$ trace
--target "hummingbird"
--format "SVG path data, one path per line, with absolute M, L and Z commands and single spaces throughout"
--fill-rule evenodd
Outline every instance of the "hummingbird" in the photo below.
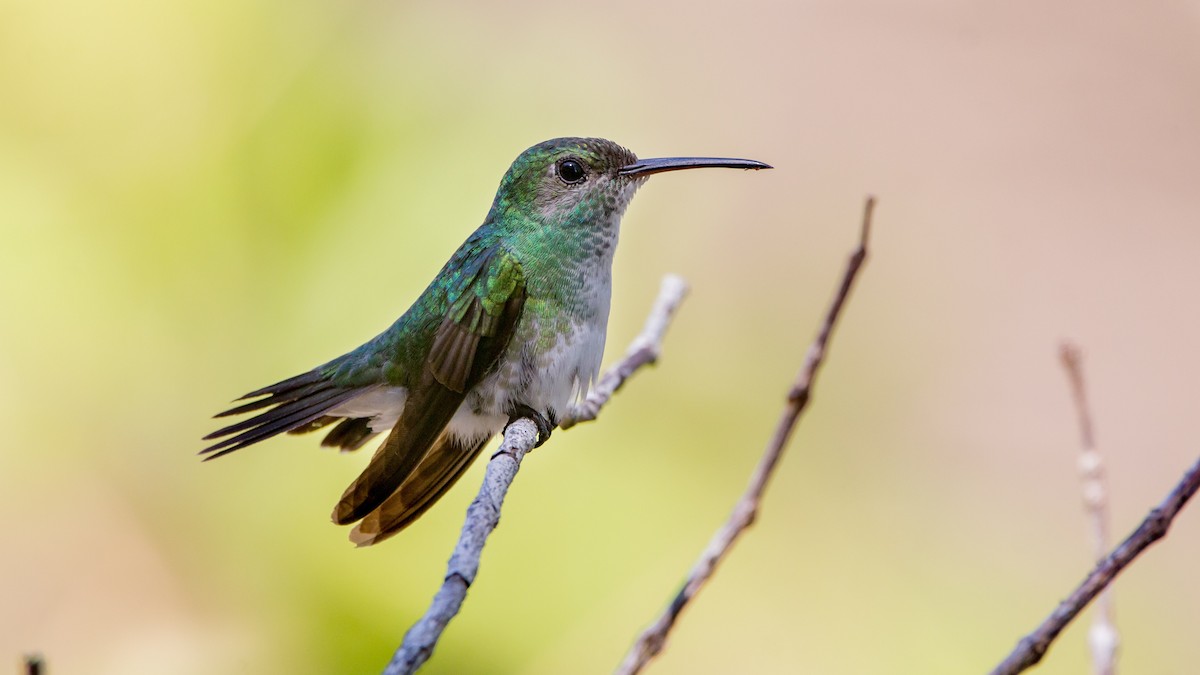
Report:
M 360 476 L 344 491 L 331 516 L 336 525 L 354 524 L 349 539 L 358 546 L 370 546 L 398 533 L 425 512 L 461 477 L 491 437 L 519 418 L 532 418 L 538 429 L 538 446 L 548 439 L 562 411 L 585 395 L 597 378 L 605 344 L 611 296 L 611 268 L 623 213 L 637 189 L 654 173 L 706 167 L 769 169 L 769 165 L 749 159 L 690 157 L 638 159 L 632 152 L 606 139 L 570 137 L 545 141 L 522 152 L 505 173 L 485 220 L 456 251 L 411 307 L 384 332 L 352 351 L 304 373 L 255 390 L 237 400 L 247 401 L 215 416 L 255 414 L 203 437 L 215 443 L 201 451 L 210 460 L 283 433 L 306 433 L 331 426 L 320 445 L 355 451 L 379 434 L 387 434 Z

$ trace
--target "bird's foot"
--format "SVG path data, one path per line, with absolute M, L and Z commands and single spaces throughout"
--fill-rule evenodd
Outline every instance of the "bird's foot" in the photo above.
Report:
M 553 430 L 558 424 L 557 414 L 551 407 L 545 415 L 524 404 L 518 404 L 510 414 L 509 425 L 520 419 L 527 418 L 534 422 L 538 431 L 538 440 L 534 447 L 539 447 L 549 439 Z

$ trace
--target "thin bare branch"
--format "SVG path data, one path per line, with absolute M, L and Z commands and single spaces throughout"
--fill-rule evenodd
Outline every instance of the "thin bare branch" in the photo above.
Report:
M 730 551 L 737 538 L 752 524 L 758 513 L 763 495 L 798 419 L 811 397 L 811 388 L 824 359 L 830 337 L 859 271 L 865 260 L 875 200 L 870 196 L 866 201 L 858 246 L 849 259 L 843 278 L 816 338 L 808 350 L 804 363 L 787 397 L 787 403 L 770 441 L 752 476 L 748 487 L 736 504 L 727 522 L 719 529 L 694 565 L 682 587 L 668 606 L 649 627 L 642 632 L 616 671 L 621 675 L 630 675 L 640 672 L 663 648 L 667 638 L 682 611 L 713 575 L 717 566 Z
M 1031 633 L 1020 640 L 1012 652 L 992 671 L 992 675 L 1015 675 L 1038 663 L 1061 631 L 1073 620 L 1086 605 L 1113 581 L 1118 574 L 1151 545 L 1165 536 L 1173 520 L 1200 487 L 1200 458 L 1185 473 L 1179 482 L 1159 505 L 1152 509 L 1135 531 L 1102 560 L 1069 597 L 1062 601 L 1050 615 Z
M 1067 375 L 1078 416 L 1082 443 L 1079 465 L 1085 513 L 1088 517 L 1094 549 L 1094 559 L 1098 562 L 1103 560 L 1109 548 L 1109 522 L 1107 493 L 1103 458 L 1096 447 L 1092 418 L 1087 399 L 1082 366 L 1082 355 L 1078 346 L 1064 342 L 1060 348 L 1060 358 Z M 1106 588 L 1098 597 L 1096 610 L 1088 636 L 1095 675 L 1115 675 L 1119 636 L 1113 617 L 1112 588 Z
M 505 430 L 502 444 L 489 461 L 480 491 L 468 509 L 459 540 L 449 561 L 446 575 L 427 612 L 411 627 L 383 672 L 387 675 L 412 674 L 428 660 L 447 625 L 459 611 L 469 588 L 478 573 L 482 551 L 488 537 L 498 524 L 503 501 L 524 457 L 534 446 L 538 438 L 537 427 L 531 419 L 523 418 L 515 421 Z M 687 284 L 680 277 L 669 275 L 662 282 L 658 298 L 641 334 L 635 338 L 624 358 L 603 375 L 591 395 L 567 415 L 562 428 L 595 419 L 601 408 L 632 374 L 642 367 L 654 363 L 660 354 L 662 341 L 671 319 L 687 292 Z
M 567 429 L 579 423 L 595 420 L 600 410 L 634 372 L 643 366 L 654 364 L 660 355 L 663 337 L 675 313 L 688 292 L 688 286 L 684 278 L 674 275 L 666 275 L 661 282 L 659 294 L 640 334 L 632 341 L 623 358 L 603 374 L 584 401 L 572 408 L 559 423 L 560 428 Z
M 383 672 L 387 675 L 415 672 L 430 656 L 446 625 L 458 612 L 469 588 L 478 573 L 480 556 L 487 538 L 498 524 L 502 503 L 526 453 L 533 448 L 538 438 L 537 426 L 531 419 L 523 418 L 515 421 L 505 430 L 502 444 L 489 461 L 483 483 L 477 496 L 468 508 L 465 521 L 442 584 L 425 615 L 408 630 L 402 643 Z

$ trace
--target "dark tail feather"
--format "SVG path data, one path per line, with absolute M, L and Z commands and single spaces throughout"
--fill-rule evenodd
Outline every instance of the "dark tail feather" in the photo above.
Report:
M 327 447 L 336 447 L 345 452 L 356 450 L 360 448 L 372 437 L 377 433 L 370 428 L 370 418 L 350 418 L 341 420 L 339 424 L 330 431 L 322 441 L 321 445 Z
M 338 387 L 326 381 L 319 372 L 313 371 L 252 392 L 244 397 L 265 396 L 265 398 L 242 405 L 221 413 L 217 417 L 242 413 L 263 408 L 270 408 L 248 419 L 222 428 L 206 436 L 202 440 L 211 440 L 228 437 L 202 450 L 201 454 L 211 454 L 206 460 L 215 458 L 284 432 L 311 425 L 324 417 L 326 412 L 361 393 L 359 389 Z
M 215 418 L 237 415 L 266 407 L 297 400 L 324 389 L 329 388 L 329 384 L 317 369 L 298 376 L 293 377 L 246 394 L 236 400 L 240 401 L 260 397 L 264 398 L 234 407 L 217 414 Z M 211 434 L 206 439 L 211 438 Z
M 339 423 L 325 437 L 320 444 L 325 447 L 336 447 L 343 452 L 347 452 L 359 449 L 368 440 L 378 433 L 370 428 L 371 417 L 345 418 L 325 415 L 306 424 L 291 429 L 286 433 L 295 435 L 310 433 L 334 423 Z
M 418 518 L 452 487 L 464 473 L 488 441 L 486 437 L 479 441 L 464 443 L 454 439 L 448 434 L 443 434 L 424 459 L 397 490 L 376 509 L 370 513 L 351 531 L 350 540 L 360 547 L 372 545 L 395 535 Z
M 315 384 L 323 384 L 327 380 L 320 370 L 316 369 L 284 380 L 248 393 L 237 400 L 244 400 L 270 394 L 274 396 L 284 396 L 293 391 Z M 293 396 L 289 400 L 297 398 Z M 223 413 L 219 416 L 229 413 Z
M 295 435 L 309 433 L 313 432 L 340 420 L 344 418 L 326 415 L 316 419 L 306 424 L 288 430 L 287 434 Z

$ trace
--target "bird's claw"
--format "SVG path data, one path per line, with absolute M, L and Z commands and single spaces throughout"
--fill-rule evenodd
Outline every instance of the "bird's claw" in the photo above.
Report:
M 547 416 L 526 405 L 518 404 L 510 414 L 508 425 L 520 419 L 529 419 L 533 421 L 538 431 L 538 440 L 534 447 L 539 447 L 549 439 L 558 422 L 554 409 L 547 410 Z

